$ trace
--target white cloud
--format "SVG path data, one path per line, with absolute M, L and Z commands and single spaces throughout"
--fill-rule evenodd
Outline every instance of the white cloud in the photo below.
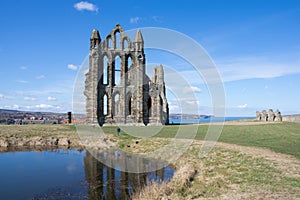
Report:
M 98 7 L 95 5 L 86 1 L 83 1 L 79 2 L 75 4 L 74 3 L 74 8 L 79 11 L 87 10 L 88 11 L 98 12 Z
M 0 99 L 2 99 L 6 97 L 2 94 L 0 94 Z
M 20 69 L 23 70 L 27 70 L 27 67 L 25 66 L 21 66 Z
M 179 110 L 180 110 L 178 105 L 171 105 L 170 103 L 169 108 L 170 112 L 179 112 Z
M 37 79 L 44 79 L 45 77 L 45 75 L 40 75 L 35 77 Z
M 24 97 L 24 100 L 27 101 L 36 101 L 37 99 L 33 97 Z
M 140 17 L 134 17 L 130 18 L 130 23 L 134 24 L 138 23 L 138 22 L 140 19 Z
M 69 64 L 67 65 L 68 69 L 76 71 L 78 68 L 79 67 L 73 64 Z
M 15 104 L 11 106 L 7 105 L 3 107 L 6 109 L 15 109 L 15 110 L 20 108 L 20 106 L 16 104 Z
M 15 104 L 11 107 L 14 109 L 19 109 L 19 105 Z
M 22 80 L 16 80 L 17 84 L 18 83 L 26 84 L 30 82 L 23 80 Z
M 49 96 L 47 99 L 49 101 L 55 101 L 58 100 L 54 97 Z
M 169 106 L 170 112 L 175 113 L 196 114 L 197 114 L 200 107 L 200 100 L 199 102 L 196 98 L 190 97 L 192 98 L 174 98 L 168 99 Z
M 153 20 L 156 22 L 160 22 L 159 23 L 163 22 L 163 18 L 159 16 L 153 16 L 151 17 L 152 19 Z
M 189 86 L 191 87 L 184 87 L 183 92 L 184 93 L 201 93 L 202 92 L 201 88 L 193 86 Z
M 41 109 L 47 109 L 55 107 L 54 106 L 46 104 L 39 104 L 34 107 Z
M 241 104 L 243 105 L 239 105 L 236 107 L 241 108 L 245 108 L 249 105 L 245 104 Z

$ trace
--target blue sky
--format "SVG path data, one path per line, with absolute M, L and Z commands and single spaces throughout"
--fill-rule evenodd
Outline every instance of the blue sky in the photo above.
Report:
M 217 66 L 224 84 L 227 108 L 226 112 L 227 116 L 254 116 L 256 110 L 269 109 L 280 109 L 283 114 L 300 113 L 299 97 L 300 73 L 300 1 L 259 0 L 239 1 L 228 0 L 224 1 L 205 0 L 183 1 L 124 1 L 90 0 L 86 1 L 70 0 L 1 0 L 0 5 L 0 75 L 1 79 L 0 90 L 0 108 L 39 111 L 66 112 L 72 110 L 72 102 L 73 86 L 79 67 L 89 52 L 89 38 L 93 29 L 97 27 L 103 39 L 119 22 L 125 30 L 143 27 L 159 27 L 171 29 L 182 33 L 190 37 L 203 46 Z M 203 81 L 195 81 L 192 85 L 196 94 L 200 114 L 211 114 L 211 97 Z M 178 60 L 160 56 L 156 52 L 146 51 L 147 61 L 155 62 L 174 67 L 188 78 L 188 73 Z M 170 103 L 171 113 L 179 111 L 171 96 Z

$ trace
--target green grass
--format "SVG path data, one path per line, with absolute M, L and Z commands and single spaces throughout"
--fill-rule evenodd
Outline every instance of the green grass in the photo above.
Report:
M 292 155 L 300 159 L 300 123 L 276 123 L 274 124 L 246 125 L 225 125 L 219 138 L 218 141 L 228 143 L 241 145 L 246 146 L 250 146 L 266 148 L 278 153 L 282 153 Z M 174 138 L 179 128 L 178 124 L 171 126 L 166 126 L 154 137 L 170 138 Z M 200 140 L 204 139 L 208 129 L 209 125 L 202 125 L 198 127 L 197 133 L 194 139 Z M 115 134 L 116 130 L 116 127 L 104 127 L 103 130 L 107 133 Z M 185 124 L 184 129 L 186 129 L 186 135 L 181 136 L 181 138 L 189 138 L 189 127 L 193 127 Z M 123 139 L 133 138 L 122 131 L 121 134 Z
M 219 141 L 227 143 L 231 143 L 246 146 L 251 146 L 262 147 L 267 148 L 275 152 L 293 155 L 298 158 L 300 158 L 300 123 L 284 123 L 282 124 L 270 124 L 260 125 L 238 126 L 225 126 L 219 139 Z
M 218 141 L 246 146 L 250 146 L 266 148 L 276 152 L 292 155 L 300 159 L 300 123 L 274 123 L 276 124 L 250 125 L 225 125 Z M 16 136 L 18 137 L 47 136 L 57 136 L 55 135 L 66 136 L 75 138 L 77 137 L 76 130 L 74 125 L 37 125 L 15 126 L 9 126 L 5 125 L 0 127 L 0 135 L 7 138 Z M 182 126 L 174 125 L 170 126 L 165 126 L 153 137 L 174 138 L 179 128 L 184 128 L 184 133 L 179 138 L 190 138 L 191 131 L 198 128 L 195 139 L 200 140 L 204 139 L 208 129 L 208 125 L 193 126 L 189 125 Z M 107 134 L 116 134 L 116 127 L 112 126 L 106 126 L 101 129 Z M 120 138 L 124 140 L 135 138 L 129 135 L 122 129 Z M 140 135 L 147 137 L 147 132 L 143 132 L 142 128 Z M 152 127 L 144 127 L 148 129 Z

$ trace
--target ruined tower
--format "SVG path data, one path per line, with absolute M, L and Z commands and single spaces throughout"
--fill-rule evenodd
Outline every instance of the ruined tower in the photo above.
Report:
M 166 96 L 166 92 L 164 80 L 164 73 L 162 64 L 154 69 L 153 81 L 145 73 L 145 68 L 146 58 L 144 52 L 144 41 L 140 30 L 137 31 L 133 43 L 118 23 L 113 30 L 109 33 L 103 41 L 102 41 L 98 30 L 94 29 L 90 39 L 89 70 L 86 75 L 85 88 L 87 122 L 93 124 L 98 123 L 102 126 L 103 125 L 130 124 L 128 125 L 162 125 L 168 123 L 169 111 Z

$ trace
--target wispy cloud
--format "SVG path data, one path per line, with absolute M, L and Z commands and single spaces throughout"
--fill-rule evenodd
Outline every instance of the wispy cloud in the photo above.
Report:
M 243 105 L 239 105 L 236 107 L 241 108 L 247 108 L 248 105 L 246 104 L 241 104 Z
M 76 71 L 78 68 L 79 67 L 73 64 L 69 64 L 67 65 L 68 69 Z
M 54 97 L 50 96 L 46 99 L 49 101 L 55 101 L 58 100 Z
M 230 58 L 220 62 L 217 62 L 217 67 L 221 74 L 222 78 L 225 82 L 232 81 L 248 79 L 259 78 L 273 78 L 280 77 L 285 75 L 294 74 L 300 74 L 300 61 L 291 58 L 286 60 L 281 57 L 279 57 L 283 60 L 278 60 L 278 58 L 263 56 L 248 56 L 246 57 Z
M 130 21 L 131 24 L 136 24 L 142 21 L 150 21 L 160 23 L 164 22 L 163 21 L 163 17 L 157 16 L 141 17 L 135 16 L 137 17 L 131 17 L 129 21 Z
M 16 80 L 17 84 L 18 83 L 26 84 L 30 82 L 23 80 L 22 80 Z
M 254 56 L 248 57 L 224 58 L 216 60 L 216 68 L 212 68 L 197 70 L 186 70 L 180 71 L 180 75 L 185 78 L 187 82 L 194 85 L 201 84 L 205 84 L 205 80 L 207 83 L 222 82 L 227 82 L 243 80 L 252 79 L 267 79 L 279 77 L 292 74 L 300 74 L 300 60 L 292 59 L 284 59 L 279 56 L 282 60 L 272 57 Z M 165 74 L 166 83 L 172 81 L 173 74 Z M 175 62 L 173 66 L 177 66 Z
M 163 22 L 163 17 L 159 16 L 152 16 L 151 19 L 156 22 L 160 22 L 159 23 Z
M 54 106 L 47 104 L 39 104 L 35 106 L 35 108 L 42 109 L 49 109 L 54 107 Z
M 37 79 L 43 79 L 47 76 L 43 75 L 39 75 L 39 76 L 34 77 Z
M 79 11 L 88 10 L 86 11 L 98 12 L 99 9 L 98 8 L 95 4 L 90 3 L 86 1 L 80 1 L 82 2 L 77 2 L 79 3 L 74 4 L 74 8 Z
M 28 101 L 36 101 L 37 99 L 38 98 L 30 97 L 27 96 L 23 98 L 25 99 L 23 100 Z
M 198 87 L 194 86 L 189 86 L 191 87 L 184 87 L 183 92 L 184 93 L 201 93 L 202 91 L 202 89 Z
M 133 24 L 139 23 L 137 22 L 142 18 L 138 17 L 133 17 L 131 18 L 130 19 L 130 23 Z
M 16 104 L 12 105 L 7 105 L 3 107 L 6 109 L 14 109 L 15 110 L 20 108 L 20 106 Z
M 173 113 L 181 113 L 192 114 L 196 114 L 198 111 L 200 107 L 200 101 L 195 98 L 174 98 L 176 99 L 170 98 L 172 99 L 168 99 L 169 107 L 170 111 Z
M 22 70 L 26 70 L 29 69 L 25 66 L 21 66 L 20 69 Z

